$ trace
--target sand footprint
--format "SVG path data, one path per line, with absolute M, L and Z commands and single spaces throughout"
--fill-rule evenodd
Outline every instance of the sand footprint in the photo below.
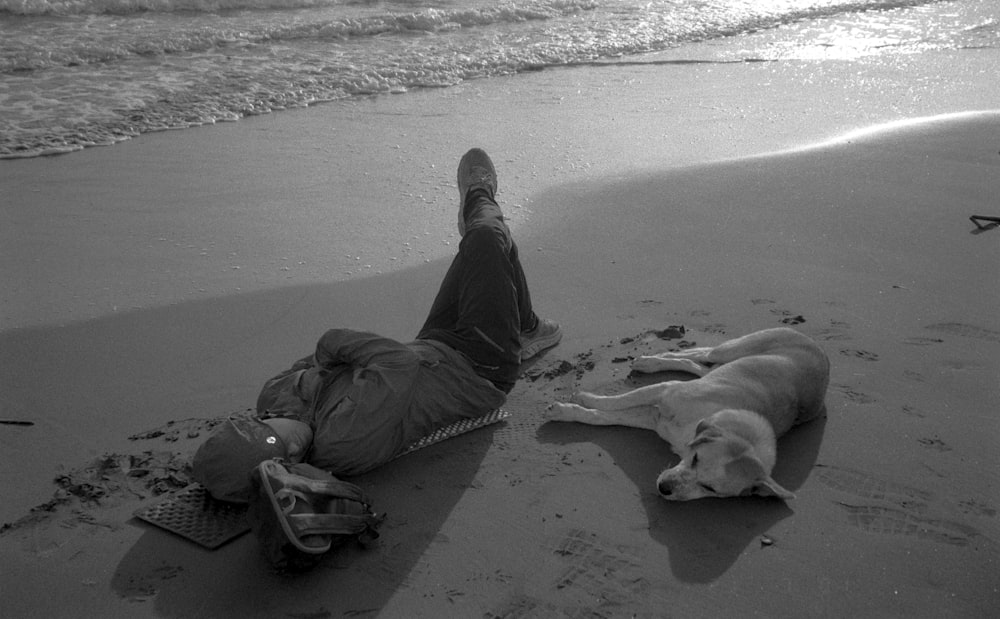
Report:
M 163 564 L 144 574 L 134 575 L 129 578 L 124 591 L 126 599 L 136 602 L 155 598 L 159 592 L 159 582 L 172 579 L 184 572 L 184 567 Z
M 815 339 L 822 341 L 848 341 L 852 339 L 850 335 L 846 332 L 834 329 L 822 329 L 814 335 Z
M 942 452 L 952 451 L 952 448 L 947 445 L 944 441 L 939 438 L 928 438 L 927 437 L 918 439 L 918 443 L 927 448 Z
M 964 513 L 987 517 L 997 517 L 997 510 L 990 505 L 976 499 L 969 499 L 959 502 L 959 506 Z
M 828 487 L 874 503 L 859 504 L 836 500 L 836 504 L 846 511 L 849 523 L 869 533 L 878 534 L 912 536 L 935 542 L 958 546 L 969 546 L 975 539 L 981 538 L 992 544 L 988 538 L 983 538 L 976 529 L 965 524 L 948 520 L 924 517 L 933 494 L 920 489 L 874 477 L 864 472 L 848 468 L 828 465 L 817 465 L 817 478 Z
M 905 415 L 918 418 L 923 419 L 927 417 L 927 413 L 926 413 L 917 407 L 907 404 L 901 406 L 901 410 Z
M 860 497 L 888 502 L 907 508 L 923 511 L 933 495 L 928 492 L 902 484 L 876 478 L 864 472 L 844 467 L 829 465 L 817 464 L 817 478 L 823 483 L 832 489 L 852 494 Z
M 979 339 L 995 342 L 1000 342 L 1000 332 L 994 331 L 977 326 L 951 322 L 929 324 L 925 328 L 931 331 L 964 337 Z
M 877 402 L 876 398 L 867 394 L 855 390 L 848 385 L 840 384 L 834 384 L 829 386 L 839 392 L 849 401 L 856 404 L 871 404 Z
M 914 337 L 909 337 L 904 340 L 905 344 L 916 346 L 925 346 L 943 343 L 944 339 L 919 336 L 912 336 Z
M 771 309 L 770 313 L 783 317 L 779 320 L 782 324 L 791 325 L 795 325 L 805 323 L 806 319 L 801 315 L 797 315 L 787 310 L 779 309 Z
M 960 523 L 938 519 L 930 519 L 918 517 L 903 511 L 885 507 L 838 503 L 848 514 L 848 519 L 851 524 L 871 533 L 894 535 L 913 536 L 935 542 L 959 546 L 968 546 L 979 533 L 976 529 Z
M 821 341 L 848 341 L 852 339 L 851 332 L 851 325 L 845 322 L 836 320 L 830 320 L 828 327 L 820 329 L 813 334 L 814 339 Z
M 573 529 L 554 547 L 553 553 L 568 562 L 568 566 L 557 579 L 555 585 L 557 589 L 575 588 L 605 600 L 625 603 L 642 593 L 648 586 L 646 580 L 640 576 L 641 564 L 638 558 L 632 554 L 624 547 L 606 544 L 594 533 L 580 529 Z
M 709 324 L 702 327 L 699 330 L 703 332 L 708 333 L 719 335 L 725 335 L 727 332 L 727 328 L 725 324 L 719 323 L 712 323 L 714 324 Z
M 561 611 L 557 606 L 551 603 L 534 597 L 521 594 L 516 594 L 496 610 L 487 612 L 483 615 L 484 619 L 507 619 L 525 617 L 538 617 L 561 616 Z
M 877 354 L 869 351 L 857 349 L 842 349 L 838 352 L 842 355 L 854 357 L 867 361 L 878 361 L 879 357 Z
M 908 369 L 903 371 L 903 376 L 908 380 L 919 383 L 927 382 L 925 376 L 921 373 L 915 370 Z
M 595 533 L 575 528 L 569 530 L 550 550 L 566 565 L 550 585 L 560 593 L 557 602 L 521 594 L 514 594 L 497 609 L 484 615 L 490 619 L 520 617 L 635 616 L 628 610 L 648 594 L 650 583 L 642 574 L 640 559 L 626 547 L 606 542 Z

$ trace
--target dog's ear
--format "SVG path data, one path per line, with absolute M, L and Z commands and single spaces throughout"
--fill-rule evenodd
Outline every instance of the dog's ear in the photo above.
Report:
M 714 439 L 722 436 L 722 431 L 708 420 L 702 419 L 697 425 L 695 431 L 695 439 L 689 445 L 690 449 L 709 442 Z
M 795 494 L 781 486 L 769 476 L 759 481 L 751 488 L 751 494 L 764 497 L 776 497 L 785 500 L 790 500 L 795 498 Z
M 741 494 L 745 496 L 752 495 L 767 497 L 777 497 L 785 500 L 794 499 L 795 495 L 780 485 L 765 471 L 763 466 L 757 458 L 751 455 L 744 455 L 727 464 L 725 469 L 733 476 L 738 476 L 744 479 L 754 480 L 752 485 Z

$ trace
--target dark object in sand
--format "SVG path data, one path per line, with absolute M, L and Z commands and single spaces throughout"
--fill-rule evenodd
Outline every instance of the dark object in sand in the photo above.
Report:
M 996 228 L 1000 225 L 1000 217 L 974 215 L 969 218 L 976 226 L 976 230 L 972 231 L 973 234 L 977 234 L 989 230 Z M 989 222 L 985 226 L 980 221 Z
M 686 330 L 684 326 L 680 325 L 681 326 L 670 326 L 660 331 L 653 331 L 654 334 L 661 339 L 681 339 L 685 334 Z

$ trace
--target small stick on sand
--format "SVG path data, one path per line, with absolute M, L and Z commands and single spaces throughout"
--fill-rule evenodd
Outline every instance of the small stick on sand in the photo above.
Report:
M 969 218 L 977 227 L 980 230 L 986 230 L 994 228 L 1000 225 L 1000 217 L 982 216 L 974 215 Z M 992 222 L 986 225 L 982 225 L 979 221 L 985 221 Z

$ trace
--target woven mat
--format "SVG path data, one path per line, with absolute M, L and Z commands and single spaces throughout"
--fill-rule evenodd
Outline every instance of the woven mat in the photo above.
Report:
M 247 505 L 224 502 L 213 499 L 204 487 L 196 482 L 184 488 L 168 495 L 157 502 L 133 512 L 135 517 L 174 533 L 209 549 L 215 549 L 247 532 L 250 528 L 246 518 Z M 481 417 L 462 420 L 441 428 L 417 441 L 397 456 L 401 456 L 448 439 L 498 422 L 510 416 L 505 409 L 497 409 Z
M 405 450 L 395 457 L 397 458 L 442 441 L 498 422 L 509 417 L 510 413 L 503 409 L 497 409 L 481 417 L 461 420 L 439 429 L 413 443 Z
M 133 516 L 179 535 L 209 549 L 214 549 L 247 532 L 250 528 L 245 516 L 247 509 L 247 505 L 219 501 L 211 497 L 205 488 L 196 482 L 184 488 L 168 495 L 156 503 L 137 510 Z

